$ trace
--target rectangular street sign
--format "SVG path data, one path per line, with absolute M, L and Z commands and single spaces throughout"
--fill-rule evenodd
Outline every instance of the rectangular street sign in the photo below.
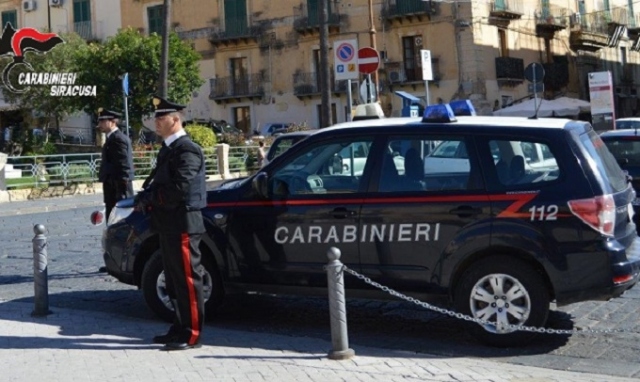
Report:
M 357 39 L 352 39 L 346 40 L 335 41 L 333 45 L 334 67 L 335 80 L 342 80 L 357 79 L 359 78 L 358 65 L 358 46 Z
M 428 81 L 434 80 L 433 79 L 432 66 L 430 50 L 421 50 L 421 58 L 422 70 L 423 80 Z

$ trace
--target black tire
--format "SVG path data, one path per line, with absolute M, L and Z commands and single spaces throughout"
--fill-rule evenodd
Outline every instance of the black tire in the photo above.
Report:
M 541 277 L 536 270 L 522 261 L 504 256 L 493 256 L 472 264 L 464 273 L 455 288 L 454 301 L 456 311 L 477 318 L 496 323 L 498 314 L 493 311 L 505 312 L 506 320 L 511 324 L 538 327 L 544 327 L 548 317 L 550 301 L 550 295 Z M 535 338 L 536 333 L 505 329 L 501 334 L 498 325 L 485 326 L 471 322 L 471 333 L 481 342 L 489 346 L 502 347 L 515 347 L 525 345 Z M 482 295 L 479 291 L 473 292 L 477 285 L 482 287 L 488 292 L 486 300 L 482 300 Z M 509 290 L 517 292 L 515 296 L 505 296 L 504 292 Z M 504 283 L 502 288 L 490 282 L 500 280 Z M 517 309 L 523 312 L 520 316 L 514 313 Z M 484 301 L 489 299 L 497 301 L 490 304 Z M 483 314 L 478 314 L 485 308 L 489 310 Z
M 166 291 L 164 288 L 164 277 L 163 268 L 160 250 L 159 249 L 154 252 L 145 265 L 141 279 L 141 287 L 145 301 L 151 310 L 162 319 L 169 322 L 173 322 L 174 317 L 174 313 Z M 205 301 L 205 318 L 212 316 L 222 303 L 224 293 L 219 273 L 211 260 L 203 252 L 202 261 L 202 265 L 204 266 L 203 289 Z

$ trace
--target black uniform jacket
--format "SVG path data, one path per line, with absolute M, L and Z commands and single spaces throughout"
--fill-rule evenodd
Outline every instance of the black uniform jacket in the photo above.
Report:
M 123 132 L 118 129 L 113 132 L 107 139 L 102 149 L 102 157 L 99 172 L 99 182 L 105 182 L 109 181 L 113 182 L 132 181 L 134 178 L 134 174 L 132 158 L 132 148 L 130 140 Z
M 176 140 L 167 148 L 163 147 L 160 151 L 157 161 L 156 169 L 150 174 L 151 180 L 150 184 L 144 191 L 149 202 L 151 229 L 159 233 L 204 233 L 205 229 L 202 218 L 201 209 L 206 206 L 206 180 L 204 156 L 200 147 L 187 136 L 182 136 Z

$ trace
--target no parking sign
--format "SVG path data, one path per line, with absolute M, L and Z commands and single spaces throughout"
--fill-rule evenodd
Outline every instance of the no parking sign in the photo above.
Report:
M 339 80 L 358 79 L 358 55 L 357 57 L 358 48 L 357 39 L 351 40 L 335 41 L 333 45 L 334 57 L 334 62 L 335 80 Z

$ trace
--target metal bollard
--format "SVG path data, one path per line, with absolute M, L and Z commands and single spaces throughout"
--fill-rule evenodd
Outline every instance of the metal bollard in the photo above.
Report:
M 328 354 L 328 358 L 335 360 L 344 360 L 352 358 L 355 354 L 354 350 L 349 348 L 348 337 L 344 288 L 343 265 L 340 260 L 341 252 L 337 247 L 332 247 L 328 250 L 327 255 L 329 262 L 326 268 L 327 272 L 329 303 L 332 345 L 332 349 Z
M 44 234 L 46 230 L 43 224 L 38 224 L 34 226 L 35 237 L 32 239 L 33 245 L 34 269 L 34 286 L 35 308 L 31 315 L 34 316 L 45 316 L 52 313 L 49 309 L 48 294 L 48 280 L 47 247 L 46 237 Z

